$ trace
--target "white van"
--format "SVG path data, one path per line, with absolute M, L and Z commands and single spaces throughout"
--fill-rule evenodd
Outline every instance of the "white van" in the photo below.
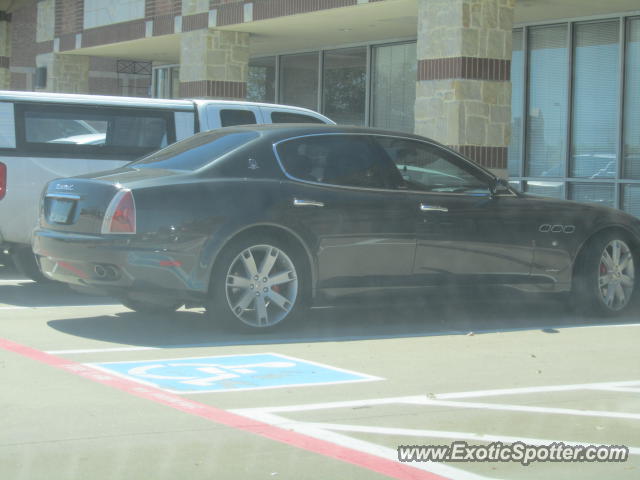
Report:
M 135 159 L 199 132 L 234 125 L 272 123 L 334 123 L 325 116 L 307 109 L 289 106 L 237 101 L 207 100 L 168 100 L 82 95 L 0 91 L 0 251 L 10 253 L 15 264 L 25 275 L 37 280 L 43 279 L 31 251 L 31 234 L 37 223 L 40 194 L 45 184 L 54 178 L 72 176 L 117 168 Z

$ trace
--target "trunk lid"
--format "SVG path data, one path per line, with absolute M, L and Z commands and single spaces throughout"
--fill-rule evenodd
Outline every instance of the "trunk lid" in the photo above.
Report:
M 122 191 L 131 190 L 135 197 L 135 189 L 159 184 L 179 173 L 174 171 L 146 169 L 137 170 L 124 168 L 112 171 L 91 174 L 77 177 L 57 179 L 49 182 L 43 194 L 40 215 L 40 226 L 50 230 L 92 234 L 101 234 L 105 214 L 113 214 L 109 209 L 112 202 Z

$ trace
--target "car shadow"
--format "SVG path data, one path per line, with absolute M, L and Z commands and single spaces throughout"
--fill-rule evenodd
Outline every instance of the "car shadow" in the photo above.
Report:
M 600 319 L 581 316 L 570 309 L 565 301 L 551 297 L 512 296 L 509 300 L 501 301 L 470 297 L 452 301 L 438 297 L 425 297 L 419 300 L 385 298 L 372 302 L 361 301 L 356 304 L 351 302 L 309 310 L 299 319 L 274 330 L 230 331 L 221 327 L 201 310 L 181 310 L 170 315 L 156 315 L 125 311 L 113 314 L 49 321 L 48 326 L 66 334 L 124 345 L 164 348 L 170 348 L 322 342 L 353 341 L 359 340 L 447 335 L 474 335 L 521 330 L 540 330 L 548 334 L 561 333 L 560 329 L 589 325 L 624 324 L 638 322 L 635 313 L 613 319 Z
M 116 300 L 105 296 L 88 295 L 75 292 L 69 288 L 66 284 L 55 282 L 43 284 L 24 279 L 25 280 L 18 280 L 14 283 L 0 285 L 0 304 L 18 307 L 55 307 L 85 305 L 111 305 L 120 304 Z

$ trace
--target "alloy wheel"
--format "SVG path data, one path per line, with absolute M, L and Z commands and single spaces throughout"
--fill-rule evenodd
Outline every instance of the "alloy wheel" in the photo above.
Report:
M 634 266 L 633 255 L 628 246 L 623 240 L 615 239 L 609 242 L 605 247 L 602 252 L 599 264 L 598 277 L 598 290 L 600 295 L 600 299 L 607 308 L 613 311 L 617 311 L 622 309 L 629 303 L 635 284 L 635 270 Z
M 232 261 L 225 277 L 226 298 L 230 309 L 237 318 L 247 325 L 254 327 L 270 327 L 284 320 L 294 307 L 297 297 L 299 283 L 295 266 L 291 259 L 283 250 L 271 245 L 255 245 L 241 251 Z

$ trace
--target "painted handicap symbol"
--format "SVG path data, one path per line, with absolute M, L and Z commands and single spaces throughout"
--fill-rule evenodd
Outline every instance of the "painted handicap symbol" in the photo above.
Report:
M 379 380 L 379 378 L 288 356 L 274 353 L 256 353 L 248 354 L 162 359 L 142 361 L 130 361 L 95 363 L 89 365 L 110 374 L 115 374 L 137 382 L 153 386 L 174 393 L 194 393 L 221 392 L 316 385 L 324 385 L 348 382 Z

